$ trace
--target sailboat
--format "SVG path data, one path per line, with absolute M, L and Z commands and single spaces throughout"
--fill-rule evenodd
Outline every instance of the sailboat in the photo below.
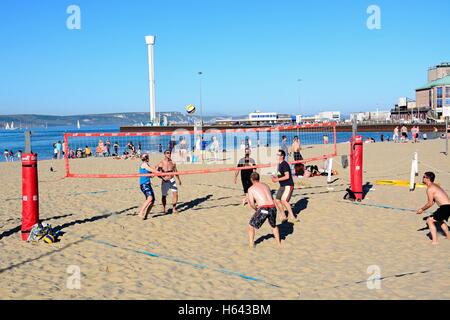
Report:
M 17 130 L 20 128 L 14 127 L 14 123 L 12 120 L 11 125 L 8 124 L 10 123 L 6 123 L 5 130 Z
M 80 125 L 79 119 L 77 122 L 77 129 L 80 129 L 81 126 Z

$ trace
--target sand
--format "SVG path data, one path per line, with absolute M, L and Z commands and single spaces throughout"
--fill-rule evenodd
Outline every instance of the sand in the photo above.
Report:
M 445 142 L 437 140 L 411 144 L 377 143 L 364 145 L 364 182 L 372 186 L 361 206 L 342 200 L 349 183 L 349 169 L 340 167 L 340 156 L 335 158 L 335 168 L 339 173 L 328 186 L 325 177 L 297 180 L 291 203 L 301 222 L 281 224 L 282 248 L 276 246 L 267 221 L 256 234 L 257 244 L 254 249 L 248 249 L 246 229 L 252 212 L 241 204 L 242 190 L 240 183 L 234 185 L 233 172 L 183 176 L 178 214 L 162 214 L 158 179 L 153 180 L 157 202 L 149 219 L 143 222 L 136 213 L 144 199 L 136 179 L 64 179 L 64 161 L 39 161 L 40 218 L 55 227 L 62 226 L 65 233 L 60 242 L 53 244 L 23 242 L 20 237 L 21 209 L 21 167 L 19 163 L 0 163 L 2 190 L 0 196 L 0 299 L 397 299 L 449 299 L 450 241 L 439 235 L 439 246 L 432 246 L 422 217 L 412 212 L 376 207 L 380 205 L 415 210 L 426 203 L 425 188 L 410 192 L 407 187 L 375 185 L 377 179 L 408 179 L 413 152 L 419 153 L 419 181 L 424 172 L 430 170 L 436 173 L 438 183 L 448 191 L 450 187 L 450 158 L 442 154 Z M 93 159 L 76 164 L 89 171 L 92 165 L 139 167 L 139 160 Z M 379 270 L 381 279 L 378 290 L 366 282 L 374 270 Z M 339 144 L 338 155 L 349 154 L 349 144 Z M 80 269 L 79 289 L 73 279 L 73 269 Z M 269 182 L 269 176 L 263 175 L 263 181 Z

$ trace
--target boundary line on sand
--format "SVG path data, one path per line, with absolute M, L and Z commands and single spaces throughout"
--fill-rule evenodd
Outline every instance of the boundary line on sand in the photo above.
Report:
M 269 286 L 277 288 L 281 288 L 281 286 L 267 282 L 264 280 L 259 278 L 248 276 L 240 272 L 236 272 L 221 268 L 221 269 L 210 268 L 205 264 L 200 264 L 191 262 L 180 258 L 168 256 L 150 252 L 145 250 L 135 249 L 120 246 L 103 240 L 97 239 L 90 235 L 84 235 L 72 234 L 86 240 L 90 241 L 110 247 L 124 250 L 144 255 L 151 257 L 164 259 L 178 263 L 189 265 L 197 269 L 208 269 L 228 275 L 235 276 L 239 277 L 245 280 L 258 282 Z
M 405 208 L 394 207 L 387 205 L 369 204 L 364 203 L 354 202 L 339 200 L 338 202 L 349 204 L 351 204 L 361 206 L 367 206 L 379 208 L 383 209 L 387 209 L 394 210 L 412 212 L 416 212 L 417 210 Z

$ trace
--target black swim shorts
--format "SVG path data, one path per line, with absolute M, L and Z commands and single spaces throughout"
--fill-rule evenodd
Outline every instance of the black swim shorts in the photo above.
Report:
M 262 226 L 266 219 L 268 219 L 269 223 L 272 228 L 276 228 L 276 215 L 277 211 L 275 206 L 271 206 L 269 207 L 262 207 L 258 208 L 258 209 L 252 217 L 249 222 L 250 226 L 255 227 L 253 228 L 258 229 Z
M 303 159 L 303 158 L 300 152 L 294 152 L 294 161 L 304 160 Z
M 435 213 L 434 211 L 433 218 L 434 220 L 439 222 L 448 221 L 448 220 L 450 216 L 450 205 L 443 205 L 437 209 Z
M 150 183 L 145 183 L 140 185 L 140 188 L 144 195 L 145 195 L 146 199 L 149 197 L 152 197 L 154 202 L 155 198 L 154 193 L 152 187 Z
M 242 183 L 243 189 L 245 194 L 249 193 L 248 192 L 248 190 L 252 185 L 252 184 L 251 180 L 247 179 L 249 180 L 244 180 L 243 178 Z

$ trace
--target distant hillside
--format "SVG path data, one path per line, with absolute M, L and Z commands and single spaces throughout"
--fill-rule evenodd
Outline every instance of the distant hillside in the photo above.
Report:
M 85 115 L 60 116 L 28 114 L 10 115 L 0 115 L 0 128 L 5 128 L 7 122 L 10 126 L 13 121 L 15 127 L 28 128 L 60 126 L 76 126 L 79 120 L 81 127 L 106 125 L 115 126 L 128 126 L 146 124 L 149 120 L 149 112 L 129 112 L 127 113 L 91 114 Z M 166 116 L 169 123 L 192 123 L 195 121 L 200 119 L 198 114 L 192 117 L 180 112 L 157 112 L 157 117 L 161 117 Z M 227 117 L 215 116 L 204 116 L 204 122 L 214 122 L 218 119 L 228 118 Z

